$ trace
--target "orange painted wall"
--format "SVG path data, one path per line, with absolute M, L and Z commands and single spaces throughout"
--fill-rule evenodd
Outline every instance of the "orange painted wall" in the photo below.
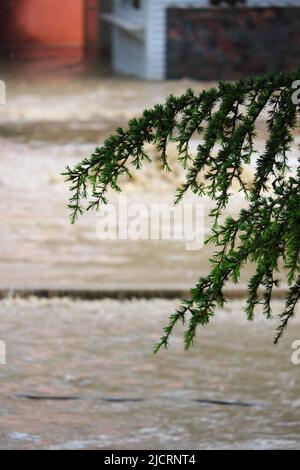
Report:
M 34 58 L 59 56 L 67 58 L 79 59 L 83 56 L 85 41 L 85 0 L 8 0 L 6 9 L 2 16 L 4 41 L 16 58 Z

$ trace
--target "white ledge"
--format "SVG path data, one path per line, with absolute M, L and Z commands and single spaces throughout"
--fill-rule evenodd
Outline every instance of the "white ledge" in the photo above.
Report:
M 120 16 L 113 14 L 106 13 L 101 15 L 102 18 L 106 21 L 113 25 L 118 27 L 121 29 L 131 32 L 139 32 L 144 30 L 145 28 L 143 23 L 141 22 L 136 21 L 134 22 L 120 17 Z

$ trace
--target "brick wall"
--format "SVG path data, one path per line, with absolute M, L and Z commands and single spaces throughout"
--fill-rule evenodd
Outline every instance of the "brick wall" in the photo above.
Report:
M 203 80 L 236 79 L 247 76 L 273 71 L 290 69 L 300 65 L 300 8 L 247 8 L 217 9 L 169 8 L 167 14 L 167 78 L 174 78 L 188 77 Z

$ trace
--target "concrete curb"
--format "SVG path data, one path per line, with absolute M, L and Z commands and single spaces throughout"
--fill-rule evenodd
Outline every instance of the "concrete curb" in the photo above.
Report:
M 73 299 L 92 300 L 98 300 L 108 298 L 120 300 L 133 299 L 151 299 L 155 298 L 172 299 L 189 297 L 189 290 L 185 288 L 133 288 L 117 289 L 113 288 L 95 289 L 82 289 L 78 288 L 74 289 L 57 288 L 24 288 L 8 289 L 2 288 L 0 291 L 0 299 L 11 298 L 27 298 L 33 296 L 40 298 L 59 298 L 68 297 Z M 230 287 L 224 290 L 225 297 L 229 299 L 243 299 L 247 297 L 247 288 L 243 286 L 241 287 Z M 284 299 L 288 290 L 287 288 L 274 289 L 273 299 Z

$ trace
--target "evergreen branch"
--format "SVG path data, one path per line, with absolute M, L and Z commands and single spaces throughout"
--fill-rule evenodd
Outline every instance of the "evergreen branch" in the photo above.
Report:
M 285 271 L 290 287 L 275 341 L 279 340 L 295 310 L 300 294 L 300 174 L 299 163 L 294 175 L 288 161 L 295 130 L 299 127 L 299 105 L 292 102 L 293 82 L 300 78 L 300 69 L 293 72 L 247 79 L 234 83 L 220 83 L 218 87 L 195 94 L 190 88 L 182 97 L 169 96 L 164 103 L 143 112 L 141 118 L 130 120 L 127 131 L 120 128 L 88 157 L 73 169 L 67 168 L 65 173 L 72 193 L 69 203 L 72 222 L 84 211 L 106 203 L 106 195 L 109 188 L 120 191 L 119 178 L 123 175 L 132 176 L 132 168 L 140 169 L 144 162 L 152 160 L 145 150 L 145 144 L 154 144 L 159 152 L 162 169 L 170 171 L 167 152 L 169 142 L 177 142 L 178 160 L 186 171 L 185 183 L 176 191 L 175 203 L 179 202 L 187 191 L 191 190 L 199 196 L 207 195 L 217 203 L 210 214 L 212 222 L 212 236 L 205 242 L 215 245 L 218 250 L 211 259 L 211 270 L 208 275 L 200 278 L 191 295 L 171 317 L 162 337 L 155 347 L 155 351 L 167 346 L 171 335 L 178 322 L 187 323 L 184 340 L 186 350 L 192 345 L 198 328 L 207 324 L 218 306 L 222 307 L 226 301 L 223 292 L 228 281 L 239 282 L 241 271 L 248 262 L 255 264 L 256 271 L 249 281 L 246 311 L 249 320 L 253 319 L 257 305 L 263 304 L 263 312 L 268 319 L 272 316 L 271 304 L 274 287 L 278 286 L 278 274 L 280 270 Z M 256 157 L 254 182 L 251 186 L 243 178 L 243 169 L 252 162 L 257 153 L 254 144 L 257 131 L 257 124 L 263 112 L 267 113 L 267 133 L 264 151 Z M 233 181 L 237 181 L 239 189 L 248 201 L 248 207 L 241 210 L 236 220 L 230 216 L 221 222 L 221 217 L 230 200 Z M 190 153 L 190 142 L 196 133 L 202 139 L 195 156 Z

